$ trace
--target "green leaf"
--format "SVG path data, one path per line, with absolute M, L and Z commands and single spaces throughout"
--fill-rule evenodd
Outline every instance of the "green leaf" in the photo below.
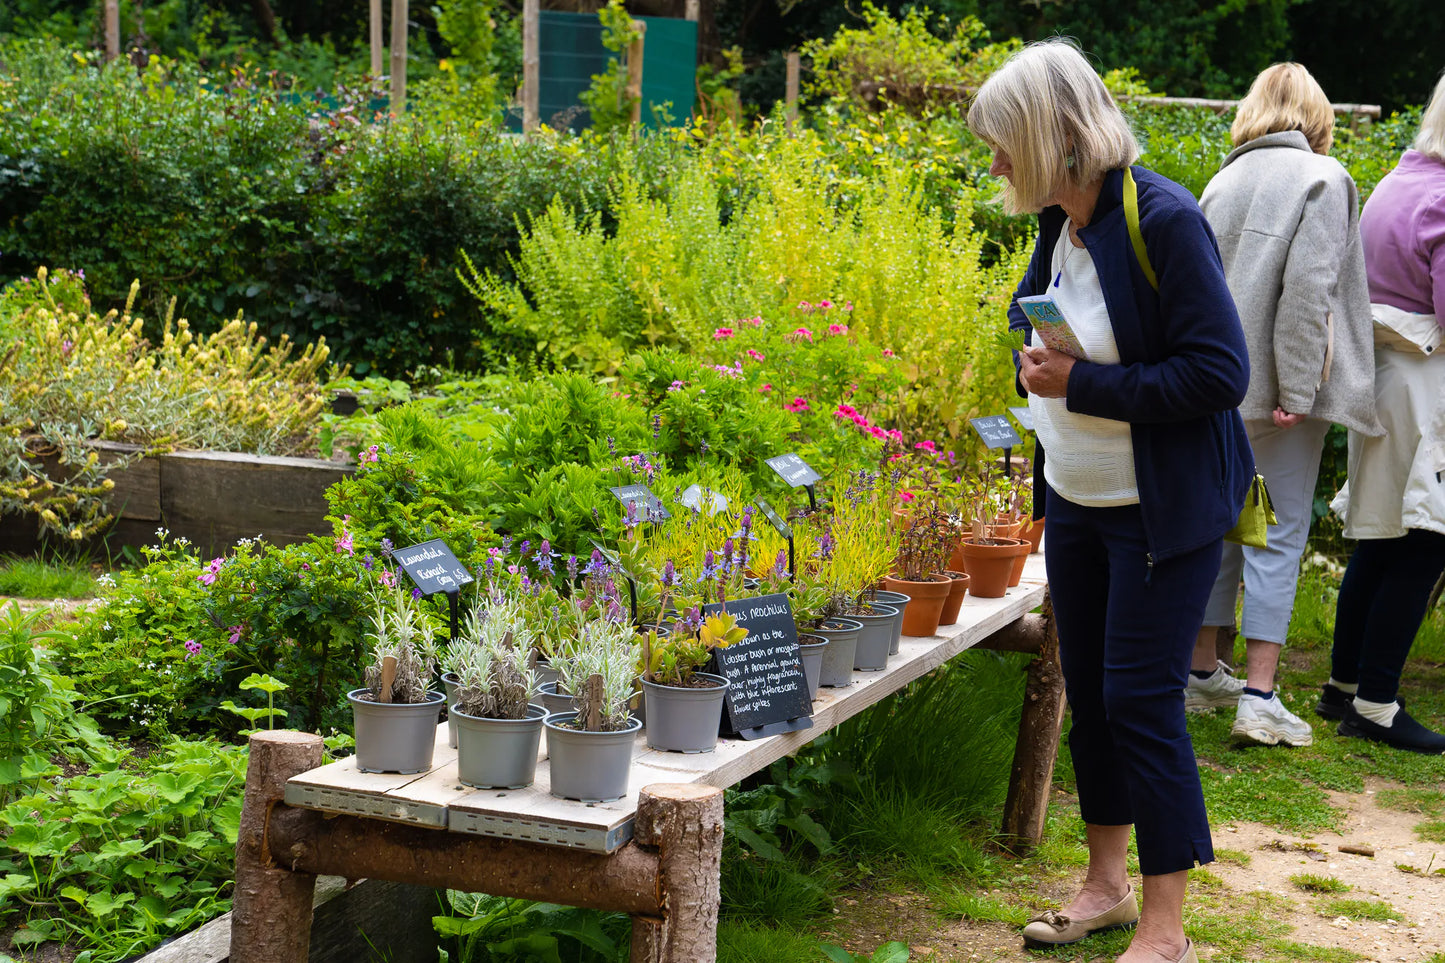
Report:
M 856 963 L 857 957 L 844 948 L 830 944 L 820 944 L 820 948 L 825 955 L 835 963 Z
M 108 891 L 101 891 L 90 895 L 87 904 L 87 908 L 95 917 L 104 917 L 130 902 L 135 898 L 133 893 L 125 892 L 113 894 Z
M 893 941 L 878 948 L 872 956 L 873 963 L 907 963 L 910 956 L 910 949 L 905 943 L 898 941 Z
M 0 760 L 0 786 L 12 785 L 20 781 L 21 775 L 21 757 L 15 756 Z
M 16 873 L 9 873 L 0 878 L 0 904 L 4 903 L 10 896 L 35 890 L 36 884 L 33 877 Z
M 87 892 L 79 887 L 71 885 L 63 887 L 60 892 L 60 896 L 73 900 L 84 906 L 88 898 Z

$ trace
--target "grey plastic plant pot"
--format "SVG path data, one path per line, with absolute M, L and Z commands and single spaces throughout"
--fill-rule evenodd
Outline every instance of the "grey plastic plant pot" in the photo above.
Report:
M 826 638 L 830 641 L 824 652 L 820 668 L 819 683 L 820 687 L 843 687 L 851 684 L 854 658 L 859 635 L 863 627 L 862 623 L 852 618 L 830 618 L 824 627 L 808 628 L 806 633 Z
M 531 785 L 535 778 L 543 720 L 549 714 L 543 705 L 531 704 L 524 718 L 515 720 L 485 718 L 464 713 L 454 704 L 449 712 L 455 718 L 458 734 L 458 777 L 463 784 L 478 788 L 519 789 Z
M 457 733 L 454 719 L 450 708 L 456 704 L 458 691 L 460 687 L 460 679 L 454 672 L 448 672 L 441 675 L 441 681 L 445 689 L 446 703 L 449 708 L 447 719 L 448 733 L 448 744 L 450 748 L 458 748 Z
M 707 752 L 716 749 L 724 701 L 729 685 L 727 678 L 709 673 L 695 672 L 692 677 L 709 680 L 717 684 L 708 688 L 674 687 L 643 680 L 647 746 L 654 749 L 687 753 Z
M 855 649 L 853 668 L 860 671 L 877 671 L 885 669 L 895 625 L 899 612 L 894 606 L 877 603 L 872 606 L 872 613 L 852 613 L 848 617 L 863 623 Z
M 560 675 L 559 669 L 553 665 L 550 661 L 539 658 L 535 666 L 535 670 L 540 684 L 555 683 L 559 681 Z
M 825 648 L 829 645 L 829 641 L 825 638 L 818 636 L 821 641 L 813 643 L 803 643 L 800 638 L 800 658 L 808 689 L 810 699 L 816 700 Z M 801 638 L 806 638 L 814 633 L 806 633 Z
M 884 590 L 874 592 L 874 597 L 877 602 L 895 607 L 898 611 L 894 624 L 893 632 L 888 654 L 894 655 L 899 654 L 902 629 L 902 624 L 907 605 L 911 602 L 911 597 L 903 593 Z
M 606 802 L 620 799 L 627 793 L 635 736 L 642 727 L 640 720 L 631 717 L 626 729 L 610 732 L 590 732 L 568 728 L 562 725 L 575 719 L 576 711 L 549 714 L 544 721 L 547 739 L 552 795 L 584 802 Z
M 540 686 L 538 698 L 549 714 L 575 710 L 575 700 L 572 695 L 558 692 L 557 688 L 560 683 L 555 681 L 545 683 Z
M 429 691 L 427 701 L 415 704 L 374 702 L 360 697 L 363 693 L 370 694 L 370 689 L 362 688 L 350 691 L 347 697 L 353 708 L 357 769 L 366 772 L 420 773 L 430 769 L 440 720 L 440 713 L 446 698 L 442 692 Z

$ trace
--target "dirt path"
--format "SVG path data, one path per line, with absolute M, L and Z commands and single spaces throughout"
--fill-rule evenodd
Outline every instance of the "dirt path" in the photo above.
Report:
M 1216 848 L 1247 855 L 1247 866 L 1223 858 L 1208 867 L 1224 888 L 1212 898 L 1215 905 L 1229 908 L 1231 894 L 1270 893 L 1285 899 L 1271 905 L 1270 918 L 1291 927 L 1281 938 L 1298 944 L 1347 950 L 1372 963 L 1423 963 L 1445 952 L 1445 876 L 1434 872 L 1445 868 L 1445 844 L 1422 842 L 1413 828 L 1430 816 L 1387 809 L 1376 805 L 1376 793 L 1386 785 L 1370 779 L 1363 794 L 1332 793 L 1331 804 L 1346 814 L 1341 832 L 1298 837 L 1257 823 L 1228 823 L 1214 827 Z M 903 940 L 912 947 L 914 961 L 981 963 L 1030 960 L 1015 926 L 995 922 L 941 921 L 924 894 L 853 891 L 841 898 L 835 925 L 822 938 L 868 954 L 888 940 Z M 1363 920 L 1324 911 L 1324 900 L 1342 899 L 1389 904 L 1401 917 L 1390 921 Z M 1201 944 L 1200 960 L 1288 960 L 1293 954 L 1275 949 L 1231 955 Z M 1290 880 L 1300 874 L 1333 878 L 1350 887 L 1345 893 L 1325 894 L 1307 892 Z M 1042 895 L 1064 901 L 1082 876 L 1082 869 L 1073 878 L 1049 883 Z M 1017 902 L 1016 894 L 998 890 L 989 895 L 1003 902 Z M 1374 856 L 1342 853 L 1341 845 L 1373 850 Z M 1113 960 L 1096 952 L 1079 952 L 1077 960 Z

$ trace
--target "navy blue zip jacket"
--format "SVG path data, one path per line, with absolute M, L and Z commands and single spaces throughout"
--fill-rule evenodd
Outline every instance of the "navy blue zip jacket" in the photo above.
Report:
M 1130 423 L 1141 512 L 1152 563 L 1187 552 L 1219 539 L 1235 525 L 1254 474 L 1253 455 L 1238 410 L 1250 380 L 1244 334 L 1226 282 L 1216 239 L 1193 197 L 1184 188 L 1149 170 L 1133 167 L 1138 190 L 1141 233 L 1159 284 L 1157 293 L 1144 274 L 1132 247 L 1122 201 L 1123 169 L 1107 172 L 1089 224 L 1078 232 L 1096 267 L 1121 361 L 1116 366 L 1080 361 L 1071 368 L 1065 402 L 1070 411 Z M 1046 293 L 1053 254 L 1067 215 L 1054 205 L 1039 213 L 1039 233 L 1030 265 L 1014 297 Z M 1009 308 L 1010 328 L 1033 332 L 1016 301 Z M 1035 463 L 1035 492 L 1044 492 L 1042 449 Z

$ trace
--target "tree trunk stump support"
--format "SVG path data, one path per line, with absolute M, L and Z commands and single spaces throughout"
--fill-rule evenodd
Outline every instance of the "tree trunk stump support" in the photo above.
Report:
M 703 784 L 656 784 L 645 787 L 640 794 L 633 844 L 656 851 L 660 869 L 658 895 L 661 915 L 632 915 L 631 963 L 716 963 L 716 935 L 720 903 L 720 867 L 723 839 L 723 790 Z
M 1016 623 L 1041 635 L 1041 650 L 1028 666 L 1023 705 L 1001 830 L 1004 846 L 1015 852 L 1026 852 L 1042 842 L 1049 798 L 1066 705 L 1063 676 L 1058 654 L 1058 641 L 1050 595 L 1045 594 L 1041 617 Z
M 268 829 L 273 809 L 282 803 L 287 779 L 320 766 L 324 755 L 321 736 L 285 730 L 254 733 L 250 739 L 250 750 L 236 850 L 230 960 L 234 963 L 304 963 L 308 955 L 316 876 L 274 864 L 268 845 Z

